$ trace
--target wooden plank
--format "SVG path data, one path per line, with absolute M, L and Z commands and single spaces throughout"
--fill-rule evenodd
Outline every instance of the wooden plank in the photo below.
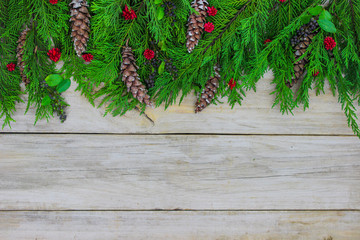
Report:
M 83 212 L 0 212 L 0 239 L 5 240 L 19 239 L 24 240 L 43 240 L 47 239 L 56 240 L 72 239 L 81 240 L 105 239 L 109 240 L 116 239 L 179 240 L 218 239 L 225 240 L 229 239 L 244 240 L 279 240 L 283 239 L 300 240 L 351 240 L 360 239 L 360 212 L 352 212 L 346 211 L 338 212 L 334 211 L 328 212 L 321 211 L 309 212 L 250 212 L 246 211 L 242 212 L 229 211 L 219 212 L 111 212 Z
M 267 209 L 360 209 L 360 141 L 355 137 L 251 136 L 194 136 L 190 135 L 168 136 L 98 135 L 9 134 L 0 136 L 0 210 L 86 210 L 91 209 L 98 210 L 185 209 L 209 210 L 216 209 Z
M 33 126 L 34 118 L 34 111 L 30 110 L 28 114 L 24 115 L 25 104 L 18 105 L 19 110 L 14 117 L 18 121 L 12 125 L 12 129 L 5 128 L 2 132 L 58 132 L 81 133 L 210 133 L 251 134 L 289 134 L 352 135 L 352 131 L 347 126 L 346 119 L 336 98 L 332 95 L 327 85 L 327 95 L 315 96 L 314 90 L 310 94 L 311 103 L 309 111 L 304 112 L 301 108 L 294 111 L 295 116 L 289 115 L 281 115 L 278 107 L 271 108 L 275 97 L 269 94 L 274 90 L 274 86 L 270 85 L 272 75 L 268 74 L 258 84 L 257 93 L 248 92 L 242 107 L 238 106 L 233 110 L 226 104 L 214 105 L 209 107 L 200 114 L 194 114 L 194 104 L 197 99 L 193 95 L 186 98 L 181 106 L 172 106 L 165 112 L 162 107 L 155 109 L 150 108 L 145 112 L 154 122 L 149 120 L 135 111 L 130 112 L 124 116 L 115 118 L 111 116 L 103 117 L 106 108 L 95 109 L 78 92 L 74 92 L 75 84 L 64 95 L 71 106 L 68 110 L 68 120 L 62 125 L 58 119 L 53 119 L 48 123 L 44 121 L 39 122 L 37 126 Z

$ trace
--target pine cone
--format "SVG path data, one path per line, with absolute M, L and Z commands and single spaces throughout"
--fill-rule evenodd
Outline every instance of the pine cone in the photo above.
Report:
M 121 67 L 122 81 L 126 84 L 127 88 L 127 91 L 132 93 L 132 95 L 142 103 L 144 103 L 148 106 L 151 106 L 150 97 L 147 93 L 146 86 L 141 83 L 140 78 L 137 72 L 139 68 L 136 64 L 135 58 L 133 53 L 131 47 L 128 46 L 128 42 L 127 42 L 122 53 L 122 62 Z
M 316 20 L 317 19 L 312 19 L 312 21 L 307 24 L 305 24 L 297 31 L 297 35 L 293 38 L 292 38 L 291 42 L 293 46 L 295 51 L 294 53 L 295 59 L 298 59 L 302 57 L 311 43 L 313 38 L 318 34 L 318 31 L 316 30 L 319 26 Z M 306 72 L 306 70 L 305 66 L 308 62 L 308 61 L 307 57 L 305 57 L 300 60 L 295 62 L 294 65 L 295 76 L 292 79 L 290 83 L 290 81 L 286 82 L 286 85 L 290 88 L 292 88 L 297 82 L 301 80 Z
M 24 72 L 24 69 L 26 64 L 23 59 L 24 51 L 24 47 L 26 42 L 26 38 L 28 33 L 30 30 L 30 28 L 26 27 L 21 33 L 19 38 L 17 42 L 18 43 L 17 50 L 17 56 L 16 54 L 17 60 L 17 64 L 19 68 L 22 80 L 25 84 L 26 85 L 30 83 L 30 80 L 29 80 Z
M 219 66 L 214 66 L 215 76 L 210 78 L 206 84 L 204 89 L 201 94 L 200 98 L 197 102 L 195 106 L 195 113 L 201 112 L 204 109 L 210 104 L 214 98 L 218 88 L 219 88 L 220 74 L 219 75 L 220 70 Z
M 86 51 L 87 44 L 89 37 L 90 28 L 89 26 L 91 17 L 88 10 L 88 5 L 86 1 L 87 0 L 72 0 L 72 1 L 69 5 L 71 8 L 70 13 L 71 17 L 70 21 L 71 23 L 71 27 L 72 31 L 71 36 L 74 43 L 74 47 L 76 52 L 79 57 Z
M 204 30 L 204 26 L 206 19 L 208 3 L 206 0 L 194 0 L 191 6 L 200 14 L 193 13 L 189 16 L 188 21 L 187 43 L 186 44 L 189 53 L 190 53 L 194 50 L 195 46 L 197 46 L 202 34 Z

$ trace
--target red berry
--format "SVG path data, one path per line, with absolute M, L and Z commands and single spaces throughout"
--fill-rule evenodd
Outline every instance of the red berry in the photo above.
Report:
M 12 72 L 13 70 L 14 72 L 16 65 L 14 63 L 10 63 L 6 65 L 8 66 L 7 67 L 8 71 Z
M 125 19 L 126 20 L 132 20 L 136 18 L 137 18 L 135 11 L 133 9 L 131 10 L 130 11 L 127 5 L 125 5 L 125 9 L 123 11 L 123 16 Z
M 279 0 L 279 2 L 285 2 L 287 0 Z
M 57 4 L 58 2 L 58 0 L 50 0 L 48 1 L 52 4 Z
M 264 44 L 266 44 L 270 42 L 272 42 L 272 40 L 270 39 L 266 39 L 264 42 Z
M 91 62 L 93 59 L 93 55 L 88 53 L 89 54 L 83 54 L 82 57 L 85 62 Z
M 47 54 L 52 61 L 57 62 L 58 62 L 61 56 L 61 53 L 59 49 L 58 48 L 54 48 L 50 50 L 49 50 Z
M 228 84 L 228 86 L 229 86 L 231 90 L 236 86 L 236 82 L 232 77 Z
M 335 49 L 336 44 L 335 40 L 331 37 L 326 37 L 324 41 L 325 48 L 328 50 L 333 50 L 334 47 Z
M 155 55 L 154 51 L 150 49 L 146 49 L 144 52 L 144 55 L 146 59 L 150 60 L 154 58 L 155 56 Z
M 314 71 L 313 76 L 315 77 L 319 75 L 319 71 Z
M 217 14 L 217 10 L 214 6 L 212 7 L 208 7 L 208 8 L 207 12 L 209 16 L 215 16 Z
M 205 22 L 204 29 L 205 31 L 211 33 L 214 29 L 214 24 L 210 22 L 206 23 Z

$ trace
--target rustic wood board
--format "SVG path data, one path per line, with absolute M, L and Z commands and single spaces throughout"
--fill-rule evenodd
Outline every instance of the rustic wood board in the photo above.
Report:
M 71 106 L 68 110 L 68 120 L 62 125 L 56 117 L 49 122 L 43 121 L 38 122 L 37 126 L 34 126 L 34 109 L 30 110 L 28 114 L 24 116 L 25 104 L 18 104 L 18 111 L 14 117 L 18 122 L 12 124 L 12 129 L 6 128 L 1 132 L 26 132 L 93 133 L 206 133 L 229 134 L 294 134 L 325 135 L 353 135 L 352 130 L 348 128 L 346 119 L 340 105 L 332 94 L 328 85 L 326 93 L 317 97 L 314 90 L 310 92 L 310 109 L 305 112 L 301 108 L 294 110 L 294 115 L 281 115 L 278 105 L 272 109 L 272 105 L 274 101 L 274 95 L 269 95 L 275 88 L 271 84 L 272 76 L 269 72 L 258 84 L 256 93 L 248 92 L 243 104 L 232 109 L 226 104 L 212 105 L 199 114 L 194 114 L 194 104 L 197 98 L 193 95 L 187 96 L 181 106 L 171 106 L 164 112 L 164 106 L 154 109 L 149 108 L 145 111 L 151 121 L 143 115 L 139 117 L 139 112 L 135 111 L 129 112 L 124 116 L 115 118 L 110 115 L 104 118 L 105 106 L 99 109 L 93 108 L 79 92 L 74 92 L 76 83 L 64 96 Z
M 143 239 L 158 240 L 182 240 L 186 239 L 201 240 L 209 239 L 218 240 L 288 240 L 324 240 L 332 238 L 334 240 L 353 240 L 360 239 L 360 212 L 336 211 L 291 212 L 257 211 L 224 211 L 216 212 L 212 211 L 188 212 L 155 212 L 149 211 L 141 212 L 74 212 L 70 211 L 62 212 L 19 212 L 0 212 L 0 239 L 5 240 L 42 240 L 46 239 L 57 240 L 71 239 L 78 240 L 111 240 L 120 239 L 139 240 Z
M 0 210 L 65 210 L 70 209 L 99 210 L 187 209 L 206 210 L 221 209 L 225 210 L 274 209 L 360 209 L 360 141 L 355 137 L 265 136 L 161 135 L 127 135 L 17 134 L 0 134 Z

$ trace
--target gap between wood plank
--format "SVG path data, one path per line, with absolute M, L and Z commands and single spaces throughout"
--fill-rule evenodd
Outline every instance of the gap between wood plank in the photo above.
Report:
M 92 133 L 72 132 L 0 132 L 0 134 L 7 135 L 27 135 L 31 134 L 32 135 L 102 135 L 107 136 L 105 135 L 114 136 L 269 136 L 269 137 L 273 136 L 306 137 L 357 137 L 354 135 L 332 134 L 240 134 L 236 133 L 232 134 L 228 133 Z
M 14 210 L 0 210 L 0 214 L 2 212 L 230 212 L 228 211 L 235 212 L 360 212 L 360 209 L 221 209 L 217 210 L 211 209 L 138 209 L 134 210 L 124 209 L 125 210 L 119 209 L 82 209 L 78 210 L 74 209 L 62 210 L 21 210 L 18 209 Z

